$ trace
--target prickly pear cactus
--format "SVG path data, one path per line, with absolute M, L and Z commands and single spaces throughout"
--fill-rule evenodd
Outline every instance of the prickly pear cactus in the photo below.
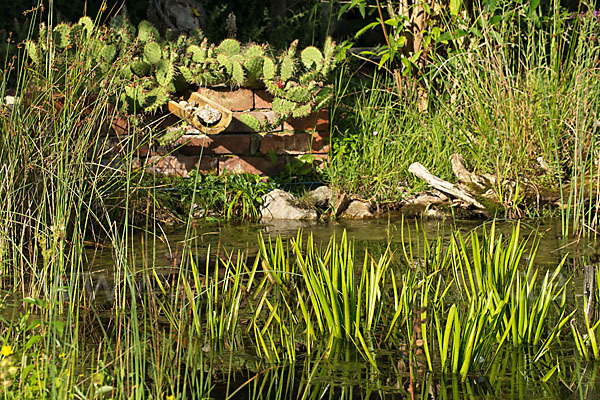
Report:
M 293 56 L 292 56 L 288 55 L 284 56 L 280 67 L 280 74 L 281 78 L 283 81 L 287 81 L 292 78 L 295 69 Z
M 245 57 L 249 58 L 260 57 L 262 58 L 265 55 L 263 46 L 262 46 L 254 44 L 248 47 L 245 51 Z
M 263 63 L 263 74 L 264 78 L 268 80 L 272 80 L 275 76 L 277 72 L 276 66 L 273 60 L 269 57 L 265 57 Z
M 189 46 L 186 50 L 187 54 L 191 55 L 191 60 L 196 63 L 203 63 L 206 59 L 206 55 L 207 51 L 206 46 L 206 42 L 204 42 L 199 46 L 194 44 Z
M 247 126 L 251 129 L 256 132 L 259 132 L 263 130 L 263 124 L 254 116 L 252 114 L 244 113 L 239 116 L 239 120 L 245 125 Z
M 55 45 L 59 49 L 64 49 L 68 47 L 71 43 L 70 38 L 71 27 L 66 24 L 62 23 L 53 28 L 53 37 Z
M 108 64 L 113 62 L 117 54 L 117 49 L 116 45 L 112 44 L 107 44 L 101 49 L 100 54 L 102 61 Z
M 36 43 L 30 40 L 26 40 L 25 43 L 25 49 L 28 57 L 31 59 L 34 64 L 38 64 L 39 62 L 39 52 L 38 47 Z
M 158 64 L 162 58 L 162 50 L 160 46 L 157 42 L 151 41 L 145 44 L 143 53 L 145 61 L 152 64 Z
M 312 46 L 305 48 L 301 53 L 301 59 L 306 69 L 319 71 L 323 65 L 323 56 L 320 50 Z
M 233 39 L 226 39 L 221 42 L 221 44 L 215 49 L 217 53 L 219 53 L 224 54 L 228 56 L 233 56 L 239 54 L 240 54 L 241 49 L 241 45 L 240 44 L 237 40 Z
M 237 86 L 242 86 L 245 80 L 245 74 L 241 64 L 238 62 L 233 61 L 233 65 L 231 77 L 231 81 Z
M 263 75 L 263 66 L 264 58 L 260 56 L 255 56 L 248 58 L 247 57 L 244 63 L 244 68 L 247 72 L 247 84 L 253 86 L 258 85 L 260 79 Z
M 151 65 L 141 60 L 136 60 L 138 61 L 133 61 L 130 66 L 131 70 L 136 76 L 141 77 L 147 76 L 150 73 L 151 69 Z
M 87 67 L 93 67 L 94 71 L 90 85 L 96 85 L 108 76 L 120 80 L 125 90 L 114 98 L 120 110 L 151 112 L 155 111 L 167 102 L 171 92 L 187 90 L 190 86 L 226 84 L 232 87 L 264 87 L 275 96 L 274 109 L 278 118 L 298 117 L 325 106 L 333 97 L 332 91 L 326 87 L 331 70 L 334 65 L 335 43 L 328 38 L 322 50 L 312 46 L 302 49 L 297 49 L 298 41 L 292 42 L 286 51 L 276 54 L 264 45 L 252 44 L 242 46 L 236 39 L 225 39 L 217 46 L 208 42 L 200 31 L 190 36 L 176 35 L 169 31 L 162 38 L 157 29 L 147 21 L 141 21 L 137 27 L 131 25 L 126 16 L 117 16 L 106 26 L 96 26 L 93 20 L 83 16 L 76 25 L 60 24 L 48 27 L 41 26 L 38 41 L 25 41 L 25 50 L 33 68 L 39 68 L 49 51 L 57 50 L 55 54 L 60 65 L 68 65 L 76 60 L 84 59 Z M 266 130 L 268 123 L 244 117 L 250 125 L 259 130 Z
M 173 83 L 175 72 L 174 67 L 170 60 L 163 60 L 158 61 L 160 62 L 156 66 L 156 80 L 160 86 L 168 86 Z
M 144 20 L 139 23 L 138 28 L 138 39 L 142 42 L 146 42 L 150 40 L 160 40 L 160 35 L 158 31 L 150 22 Z

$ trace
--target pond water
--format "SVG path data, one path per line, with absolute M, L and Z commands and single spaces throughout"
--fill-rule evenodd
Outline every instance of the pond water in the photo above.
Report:
M 309 356 L 299 355 L 294 363 L 265 363 L 252 351 L 246 351 L 242 345 L 232 349 L 221 343 L 198 343 L 198 350 L 203 373 L 209 376 L 212 387 L 209 398 L 258 399 L 368 399 L 408 398 L 421 399 L 563 399 L 567 398 L 596 399 L 598 365 L 581 360 L 575 352 L 570 333 L 565 326 L 563 335 L 551 352 L 536 358 L 536 348 L 524 346 L 514 351 L 502 350 L 485 369 L 471 375 L 463 381 L 451 374 L 430 373 L 422 364 L 411 365 L 403 347 L 373 345 L 374 362 L 368 362 L 353 345 L 339 341 L 328 342 L 326 347 Z M 155 267 L 177 266 L 181 261 L 181 251 L 187 238 L 193 237 L 195 256 L 203 263 L 208 255 L 223 257 L 241 250 L 251 258 L 259 252 L 258 241 L 259 234 L 274 239 L 279 236 L 286 243 L 297 236 L 299 229 L 305 235 L 312 234 L 316 243 L 327 244 L 332 236 L 341 237 L 344 231 L 354 241 L 358 259 L 366 247 L 371 252 L 384 252 L 388 245 L 397 256 L 411 248 L 419 254 L 425 236 L 430 240 L 441 237 L 443 243 L 448 243 L 452 232 L 458 230 L 464 233 L 481 228 L 482 221 L 439 222 L 407 220 L 390 218 L 364 221 L 349 221 L 318 223 L 283 221 L 262 225 L 198 224 L 190 233 L 175 229 L 152 236 L 141 234 L 133 240 L 140 243 L 132 257 L 139 266 L 147 265 L 150 259 Z M 596 261 L 599 251 L 592 238 L 575 241 L 560 236 L 560 221 L 549 220 L 539 223 L 521 222 L 522 238 L 534 232 L 539 241 L 536 263 L 542 272 L 553 270 L 566 255 L 565 273 L 572 274 L 571 290 L 577 300 L 583 291 L 582 267 Z M 94 274 L 110 274 L 116 266 L 110 246 L 90 251 Z M 509 221 L 496 221 L 496 229 L 508 237 L 515 224 Z M 371 337 L 373 343 L 381 343 L 381 338 Z

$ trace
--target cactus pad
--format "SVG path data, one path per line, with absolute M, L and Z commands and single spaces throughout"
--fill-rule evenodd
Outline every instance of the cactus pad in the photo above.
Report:
M 320 70 L 323 65 L 323 56 L 320 50 L 312 46 L 305 48 L 301 53 L 301 58 L 302 62 L 307 69 Z
M 27 55 L 32 61 L 33 63 L 38 64 L 39 62 L 39 52 L 36 43 L 30 40 L 26 40 L 25 43 L 25 48 Z
M 241 47 L 240 43 L 236 40 L 232 39 L 226 39 L 221 42 L 221 43 L 216 49 L 217 52 L 220 53 L 230 56 L 232 56 L 240 53 Z
M 174 74 L 174 68 L 172 63 L 168 60 L 162 60 L 157 64 L 156 75 L 156 79 L 159 85 L 164 86 L 169 86 L 173 82 Z
M 57 48 L 62 49 L 67 48 L 70 44 L 70 35 L 71 27 L 66 24 L 62 23 L 58 25 L 53 29 L 53 34 L 54 42 Z
M 270 80 L 274 78 L 276 74 L 276 66 L 273 60 L 269 57 L 265 57 L 263 63 L 263 74 L 264 78 Z
M 281 78 L 283 81 L 287 81 L 292 78 L 292 77 L 294 73 L 294 62 L 293 57 L 288 54 L 288 55 L 284 56 L 282 61 L 281 63 L 280 74 Z
M 149 74 L 151 69 L 151 65 L 143 61 L 139 60 L 140 61 L 136 61 L 132 62 L 130 66 L 131 70 L 136 76 L 141 77 L 145 76 Z
M 251 114 L 245 113 L 244 113 L 239 116 L 239 120 L 245 125 L 249 127 L 251 129 L 256 132 L 260 132 L 263 128 L 263 124 L 256 117 Z
M 144 47 L 144 57 L 146 61 L 152 64 L 158 64 L 162 57 L 162 52 L 161 48 L 159 44 L 153 41 L 146 43 Z
M 138 28 L 138 37 L 140 41 L 145 42 L 152 40 L 160 40 L 160 36 L 158 30 L 149 22 L 144 20 L 139 23 Z

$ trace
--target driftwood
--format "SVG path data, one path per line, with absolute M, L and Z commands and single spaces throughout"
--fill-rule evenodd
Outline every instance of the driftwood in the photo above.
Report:
M 468 185 L 474 185 L 478 187 L 482 191 L 484 191 L 486 187 L 486 182 L 484 178 L 478 175 L 467 170 L 464 165 L 464 158 L 459 154 L 452 154 L 450 157 L 451 166 L 454 174 L 457 178 L 459 182 Z
M 455 197 L 479 209 L 485 209 L 485 207 L 474 198 L 470 194 L 464 190 L 451 183 L 441 179 L 431 174 L 422 164 L 415 162 L 409 166 L 408 171 L 420 178 L 436 189 L 440 191 Z

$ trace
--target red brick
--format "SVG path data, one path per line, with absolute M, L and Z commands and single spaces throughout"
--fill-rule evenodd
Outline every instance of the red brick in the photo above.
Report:
M 282 172 L 286 162 L 285 158 L 280 157 L 276 160 L 271 160 L 270 158 L 266 158 L 253 156 L 236 156 L 234 157 L 222 157 L 219 161 L 219 173 L 245 173 L 243 172 L 262 175 L 276 175 Z
M 178 175 L 183 177 L 187 177 L 189 173 L 197 167 L 199 161 L 200 163 L 199 169 L 204 172 L 216 170 L 218 161 L 216 158 L 208 157 L 202 157 L 202 158 L 191 156 L 178 156 L 168 155 L 166 156 L 152 156 L 146 160 L 146 167 L 149 172 L 167 175 Z
M 306 131 L 329 131 L 329 115 L 328 110 L 321 110 L 321 111 L 314 113 L 302 118 L 292 118 L 284 122 L 283 130 L 286 130 L 299 132 Z
M 221 134 L 219 135 L 184 135 L 178 140 L 178 144 L 182 147 L 178 147 L 178 153 L 189 156 L 193 155 L 208 154 L 245 154 L 250 152 L 250 135 L 246 134 L 235 135 L 233 134 Z
M 128 135 L 132 130 L 132 126 L 130 126 L 130 122 L 128 117 L 118 115 L 113 118 L 108 120 L 107 125 L 107 129 L 110 134 L 121 136 L 124 135 Z
M 228 88 L 218 88 L 214 89 L 208 88 L 201 88 L 197 91 L 202 95 L 203 95 L 232 111 L 242 111 L 254 109 L 254 98 L 253 91 L 249 89 L 242 89 L 232 90 Z
M 239 120 L 239 116 L 244 113 L 239 112 L 235 112 L 232 120 L 225 132 L 230 133 L 244 133 L 255 132 L 253 129 L 243 123 Z M 271 111 L 254 111 L 245 114 L 250 114 L 257 118 L 260 121 L 264 121 L 266 120 L 272 123 L 275 119 L 275 114 Z M 281 130 L 281 127 L 274 130 Z
M 273 105 L 272 104 L 274 97 L 268 91 L 264 90 L 254 90 L 254 107 L 257 109 L 272 109 Z
M 261 138 L 260 150 L 259 151 L 264 154 L 268 154 L 273 151 L 276 154 L 299 154 L 312 152 L 319 153 L 325 153 L 329 151 L 328 137 L 321 136 L 320 132 L 315 132 L 313 133 L 297 133 L 293 134 L 265 135 Z

